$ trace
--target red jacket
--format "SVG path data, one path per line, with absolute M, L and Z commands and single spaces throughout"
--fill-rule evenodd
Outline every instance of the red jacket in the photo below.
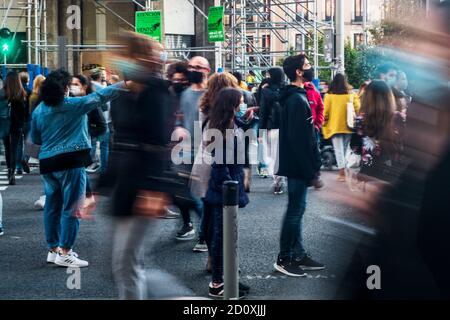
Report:
M 309 82 L 304 84 L 304 89 L 305 89 L 307 93 L 307 97 L 311 108 L 313 120 L 314 120 L 314 125 L 316 129 L 320 130 L 324 122 L 324 104 L 322 98 L 320 94 L 315 87 L 313 83 Z

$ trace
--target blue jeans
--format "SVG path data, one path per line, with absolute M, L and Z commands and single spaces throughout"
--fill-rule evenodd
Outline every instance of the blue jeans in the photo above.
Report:
M 198 230 L 199 240 L 204 240 L 204 232 L 205 226 L 204 228 L 203 209 L 203 203 L 201 199 L 194 197 L 193 198 L 195 202 L 192 207 L 188 206 L 179 206 L 179 207 L 183 221 L 184 226 L 188 226 L 191 222 L 190 211 L 191 209 L 195 211 L 197 213 L 199 220 L 199 228 Z
M 288 178 L 288 206 L 282 225 L 280 240 L 280 248 L 279 259 L 286 259 L 297 258 L 302 259 L 306 253 L 303 247 L 302 232 L 302 220 L 306 207 L 307 183 L 303 180 Z
M 85 168 L 77 168 L 68 170 L 50 173 L 42 175 L 46 198 L 44 210 L 44 220 L 46 239 L 49 248 L 60 247 L 66 249 L 71 249 L 75 242 L 79 227 L 79 220 L 76 216 L 77 210 L 83 203 L 84 197 L 86 190 L 86 173 Z
M 91 152 L 91 156 L 93 160 L 95 160 L 96 152 L 96 146 L 98 140 L 100 143 L 100 173 L 105 173 L 106 170 L 108 165 L 109 148 L 110 138 L 110 130 L 107 128 L 106 132 L 104 134 L 97 137 L 91 139 L 92 147 Z

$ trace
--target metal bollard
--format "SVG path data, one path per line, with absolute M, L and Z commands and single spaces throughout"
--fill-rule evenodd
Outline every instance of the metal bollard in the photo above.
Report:
M 238 223 L 237 218 L 239 198 L 239 183 L 236 181 L 226 181 L 223 185 L 223 255 L 224 277 L 224 300 L 238 300 L 239 296 L 238 285 L 239 281 L 238 270 L 239 266 L 238 251 Z

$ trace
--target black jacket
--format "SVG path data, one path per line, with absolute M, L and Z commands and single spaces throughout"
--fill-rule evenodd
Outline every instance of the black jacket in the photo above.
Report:
M 144 90 L 138 96 L 128 92 L 111 103 L 111 113 L 114 130 L 112 149 L 110 154 L 108 170 L 100 179 L 99 186 L 101 193 L 113 190 L 112 203 L 112 213 L 116 216 L 128 216 L 133 215 L 133 206 L 138 190 L 146 190 L 164 192 L 170 192 L 164 182 L 164 174 L 169 167 L 170 151 L 167 146 L 170 139 L 171 130 L 169 118 L 173 115 L 171 108 L 169 92 L 165 82 L 160 79 L 153 78 L 148 81 Z
M 277 174 L 283 176 L 290 178 L 300 179 L 310 183 L 320 169 L 321 165 L 314 128 L 311 110 L 307 99 L 306 92 L 303 88 L 290 85 L 285 87 L 281 91 L 280 101 L 281 107 L 279 143 L 279 169 Z
M 88 125 L 89 133 L 91 137 L 97 137 L 103 134 L 107 131 L 108 126 L 105 118 L 101 108 L 97 106 L 97 108 L 88 113 Z
M 279 103 L 281 87 L 282 86 L 272 85 L 267 88 L 262 89 L 260 103 L 260 129 L 265 129 L 270 130 L 279 128 L 279 111 L 277 107 L 277 103 Z

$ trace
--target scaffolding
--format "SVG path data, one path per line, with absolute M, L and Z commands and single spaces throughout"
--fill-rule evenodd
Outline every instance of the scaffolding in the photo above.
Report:
M 234 71 L 239 71 L 245 74 L 251 71 L 262 71 L 274 66 L 276 62 L 288 55 L 299 52 L 305 52 L 313 59 L 316 72 L 318 72 L 319 51 L 318 44 L 319 37 L 324 34 L 323 30 L 333 28 L 333 22 L 321 22 L 318 16 L 318 0 L 215 0 L 216 4 L 225 6 L 225 42 L 215 44 L 210 46 L 173 48 L 167 50 L 174 55 L 185 52 L 197 53 L 214 52 L 216 56 L 216 65 Z M 0 0 L 4 2 L 5 9 L 4 20 L 14 11 L 21 19 L 26 18 L 27 48 L 27 62 L 48 67 L 48 52 L 58 50 L 58 44 L 48 44 L 47 19 L 47 0 Z M 113 45 L 69 45 L 65 47 L 69 51 L 86 51 L 105 50 L 117 47 Z M 154 9 L 155 1 L 145 0 L 128 0 L 136 5 L 140 10 L 147 11 Z M 124 20 L 121 16 L 120 12 L 116 12 L 107 5 L 115 0 L 106 1 L 92 0 L 98 7 L 110 12 L 119 19 Z M 182 0 L 189 2 L 204 19 L 208 19 L 208 15 L 198 7 L 193 0 Z M 295 38 L 300 38 L 301 46 L 297 45 Z M 19 7 L 13 8 L 12 3 L 18 3 Z M 131 30 L 135 27 L 127 21 Z M 313 45 L 307 47 L 306 42 Z
M 274 66 L 277 61 L 291 54 L 304 52 L 313 58 L 317 78 L 319 55 L 318 41 L 320 36 L 324 35 L 323 28 L 332 29 L 332 22 L 319 22 L 317 0 L 222 0 L 227 18 L 226 39 L 222 49 L 226 52 L 225 66 L 234 71 L 239 71 L 245 74 L 250 71 L 261 71 L 266 70 Z M 300 47 L 291 39 L 302 38 Z M 306 46 L 307 41 L 312 44 L 311 48 Z

